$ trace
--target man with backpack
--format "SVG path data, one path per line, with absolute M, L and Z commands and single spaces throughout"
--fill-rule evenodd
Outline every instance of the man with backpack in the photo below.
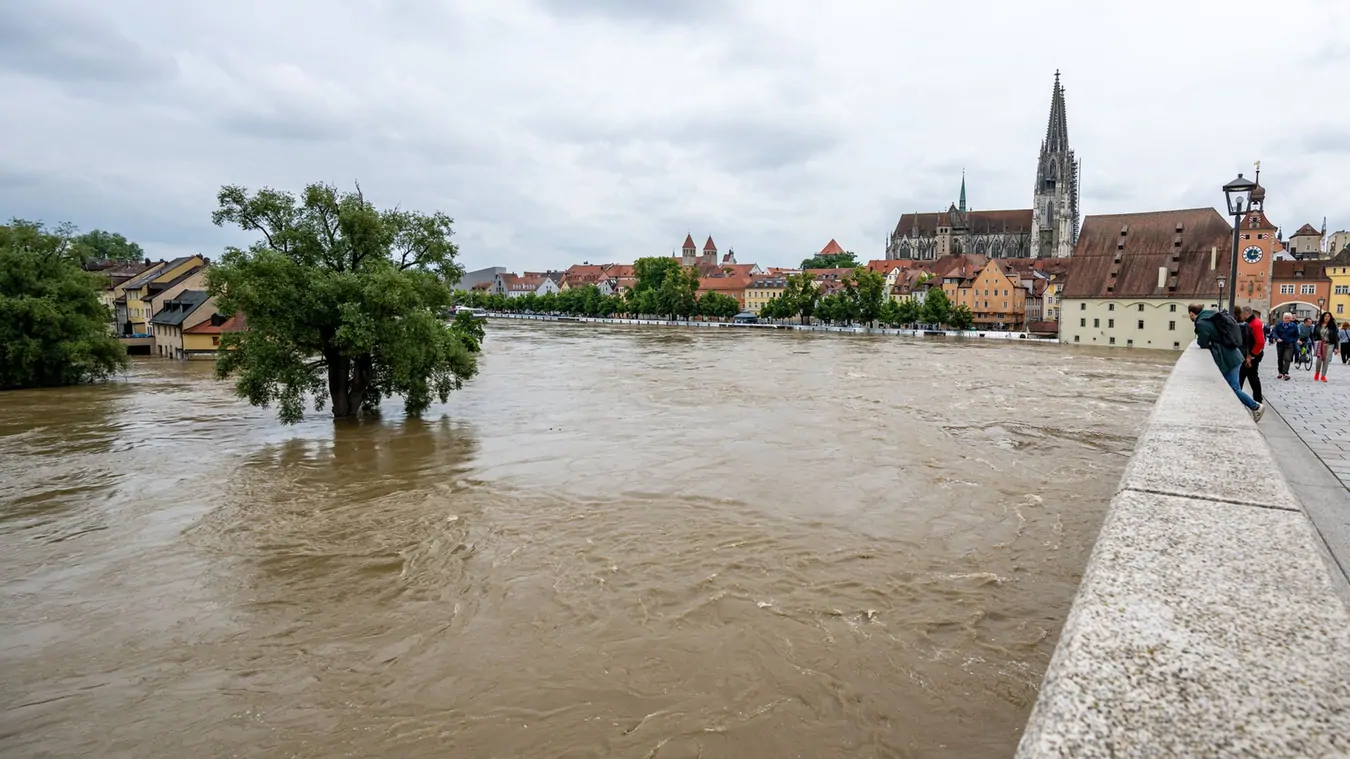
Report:
M 1259 369 L 1267 339 L 1264 325 L 1260 319 L 1260 313 L 1253 309 L 1239 306 L 1235 310 L 1235 316 L 1242 328 L 1244 340 L 1244 362 L 1239 371 L 1239 388 L 1245 388 L 1247 383 L 1251 383 L 1251 396 L 1259 404 L 1263 402 L 1263 393 Z
M 1259 422 L 1265 411 L 1265 405 L 1257 402 L 1241 390 L 1239 382 L 1240 370 L 1244 363 L 1244 342 L 1242 328 L 1230 313 L 1225 310 L 1204 309 L 1201 304 L 1190 304 L 1187 312 L 1193 322 L 1198 346 L 1209 350 L 1216 365 L 1238 398 L 1252 413 L 1254 420 Z

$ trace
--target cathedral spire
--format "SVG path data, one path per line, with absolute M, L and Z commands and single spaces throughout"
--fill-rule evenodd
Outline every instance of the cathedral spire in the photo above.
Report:
M 963 168 L 961 188 L 960 192 L 959 207 L 960 212 L 964 215 L 967 211 L 967 200 L 966 191 L 965 172 Z
M 1064 90 L 1060 82 L 1060 73 L 1057 69 L 1052 96 L 1052 104 L 1048 123 L 1044 149 L 1049 152 L 1067 151 L 1069 143 L 1067 133 L 1067 123 L 1065 109 Z

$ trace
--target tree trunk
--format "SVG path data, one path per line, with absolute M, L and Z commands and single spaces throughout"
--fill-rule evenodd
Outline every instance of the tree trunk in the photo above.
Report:
M 352 405 L 349 393 L 350 358 L 333 355 L 327 357 L 328 383 L 333 416 L 339 418 L 354 416 L 359 409 L 359 405 Z
M 332 411 L 334 418 L 347 418 L 359 416 L 362 410 L 373 371 L 373 360 L 369 355 L 354 358 L 330 354 L 327 358 L 328 364 L 328 380 Z

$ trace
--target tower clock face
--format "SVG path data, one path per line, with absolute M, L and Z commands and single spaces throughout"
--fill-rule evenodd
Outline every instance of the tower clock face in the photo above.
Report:
M 1243 260 L 1250 264 L 1255 264 L 1261 261 L 1263 254 L 1262 249 L 1256 246 L 1249 246 L 1243 252 Z

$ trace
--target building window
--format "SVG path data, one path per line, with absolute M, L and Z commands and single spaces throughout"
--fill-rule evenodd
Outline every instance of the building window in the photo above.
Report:
M 1109 344 L 1113 345 L 1116 343 L 1116 339 L 1114 336 L 1109 338 Z
M 1344 304 L 1337 303 L 1336 308 L 1336 313 L 1339 315 L 1343 314 L 1344 310 Z
M 1350 295 L 1350 285 L 1337 285 L 1334 289 L 1334 294 L 1339 295 Z
M 1144 322 L 1142 319 L 1137 321 L 1137 328 L 1141 330 L 1144 329 Z
M 1175 331 L 1176 327 L 1176 322 L 1174 321 L 1169 321 L 1169 328 L 1168 326 L 1169 331 Z
M 1109 319 L 1108 322 L 1108 328 L 1114 328 L 1114 319 Z
M 1144 304 L 1140 303 L 1139 305 L 1138 303 L 1137 309 L 1140 313 L 1144 311 Z
M 1115 305 L 1115 303 L 1108 304 L 1108 311 L 1114 311 L 1115 309 Z
M 1133 340 L 1131 339 L 1127 339 L 1127 347 L 1132 347 L 1133 345 Z
M 1080 337 L 1077 335 L 1074 336 L 1074 341 L 1075 343 L 1080 342 Z
M 1280 287 L 1280 293 L 1285 295 L 1294 294 L 1296 290 L 1296 286 L 1291 284 L 1281 284 Z
M 218 346 L 219 344 L 219 340 L 220 340 L 219 336 L 213 336 L 212 338 L 212 342 L 213 346 Z
M 1309 284 L 1305 284 L 1301 286 L 1301 294 L 1308 295 L 1315 294 L 1316 290 L 1316 286 Z
M 1176 313 L 1177 308 L 1176 304 L 1170 304 L 1169 307 L 1169 311 L 1174 313 L 1175 311 Z
M 1100 326 L 1100 319 L 1098 318 L 1094 318 L 1093 320 L 1093 324 L 1094 328 L 1099 328 Z
M 1180 347 L 1180 343 L 1178 342 L 1174 342 L 1173 345 L 1173 349 L 1179 349 Z
M 1086 319 L 1084 318 L 1080 318 L 1080 327 L 1086 327 Z
M 1080 303 L 1080 310 L 1085 310 L 1086 308 L 1086 303 L 1084 302 L 1085 303 Z

